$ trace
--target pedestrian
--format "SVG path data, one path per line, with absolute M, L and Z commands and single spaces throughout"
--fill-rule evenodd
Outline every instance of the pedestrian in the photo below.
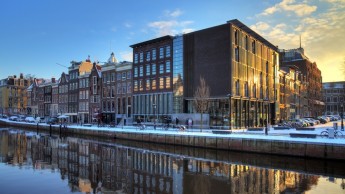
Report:
M 179 120 L 176 116 L 176 118 L 175 122 L 177 126 L 179 124 Z

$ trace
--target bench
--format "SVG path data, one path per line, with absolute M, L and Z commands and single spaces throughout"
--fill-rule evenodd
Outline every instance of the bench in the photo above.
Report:
M 296 128 L 297 131 L 315 131 L 315 128 L 301 127 Z
M 292 128 L 285 126 L 276 126 L 278 127 L 273 127 L 275 131 L 276 130 L 288 130 Z
M 212 130 L 212 133 L 215 134 L 230 134 L 233 132 L 230 130 Z
M 83 124 L 83 126 L 90 127 L 93 125 L 91 124 Z
M 265 129 L 262 127 L 250 127 L 252 128 L 248 128 L 247 131 L 262 131 Z
M 316 138 L 317 136 L 317 134 L 310 134 L 296 133 L 290 133 L 290 137 L 297 138 Z

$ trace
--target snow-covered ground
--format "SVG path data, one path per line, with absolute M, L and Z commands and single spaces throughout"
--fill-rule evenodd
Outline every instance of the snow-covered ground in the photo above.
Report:
M 333 122 L 328 123 L 315 126 L 315 131 L 303 131 L 297 130 L 293 128 L 288 130 L 274 130 L 273 128 L 269 128 L 268 135 L 265 135 L 264 131 L 247 131 L 247 129 L 233 129 L 231 134 L 213 134 L 211 129 L 203 129 L 201 133 L 199 129 L 188 129 L 185 131 L 180 131 L 175 128 L 169 128 L 168 130 L 164 130 L 158 126 L 156 130 L 151 126 L 147 127 L 143 130 L 139 130 L 139 128 L 135 126 L 128 126 L 106 127 L 97 127 L 97 125 L 88 126 L 72 125 L 68 125 L 68 128 L 72 128 L 90 130 L 96 130 L 124 132 L 133 132 L 148 133 L 165 134 L 176 135 L 174 134 L 190 136 L 211 137 L 222 137 L 241 138 L 252 139 L 273 140 L 277 140 L 295 142 L 302 142 L 336 144 L 340 144 L 345 145 L 345 135 L 345 131 L 341 131 L 341 122 L 337 121 L 338 125 L 338 129 L 344 136 L 340 137 L 332 138 L 327 138 L 319 136 L 316 138 L 294 138 L 290 137 L 289 133 L 314 134 L 319 135 L 328 128 L 333 128 Z M 0 119 L 7 122 L 16 122 L 5 119 Z M 35 123 L 25 123 L 31 125 L 38 125 Z M 39 125 L 48 125 L 44 123 L 40 123 Z

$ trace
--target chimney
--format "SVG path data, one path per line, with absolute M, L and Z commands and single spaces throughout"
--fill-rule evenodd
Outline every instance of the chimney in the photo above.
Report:
M 23 79 L 23 73 L 20 73 L 20 79 Z
M 55 83 L 56 81 L 57 80 L 53 77 L 51 80 L 52 83 Z

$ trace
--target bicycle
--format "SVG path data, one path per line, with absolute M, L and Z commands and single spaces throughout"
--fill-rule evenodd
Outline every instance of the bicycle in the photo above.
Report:
M 343 133 L 341 131 L 337 130 L 334 131 L 334 136 L 335 138 L 339 138 L 343 137 Z M 329 128 L 325 129 L 327 130 L 321 132 L 320 135 L 322 137 L 327 137 L 325 138 L 329 137 L 329 132 L 327 131 L 331 129 Z
M 146 129 L 146 126 L 142 124 L 138 124 L 138 126 L 139 130 L 143 130 Z
M 186 129 L 187 128 L 183 125 L 179 125 L 181 126 L 178 126 L 178 130 L 181 131 L 185 131 Z

